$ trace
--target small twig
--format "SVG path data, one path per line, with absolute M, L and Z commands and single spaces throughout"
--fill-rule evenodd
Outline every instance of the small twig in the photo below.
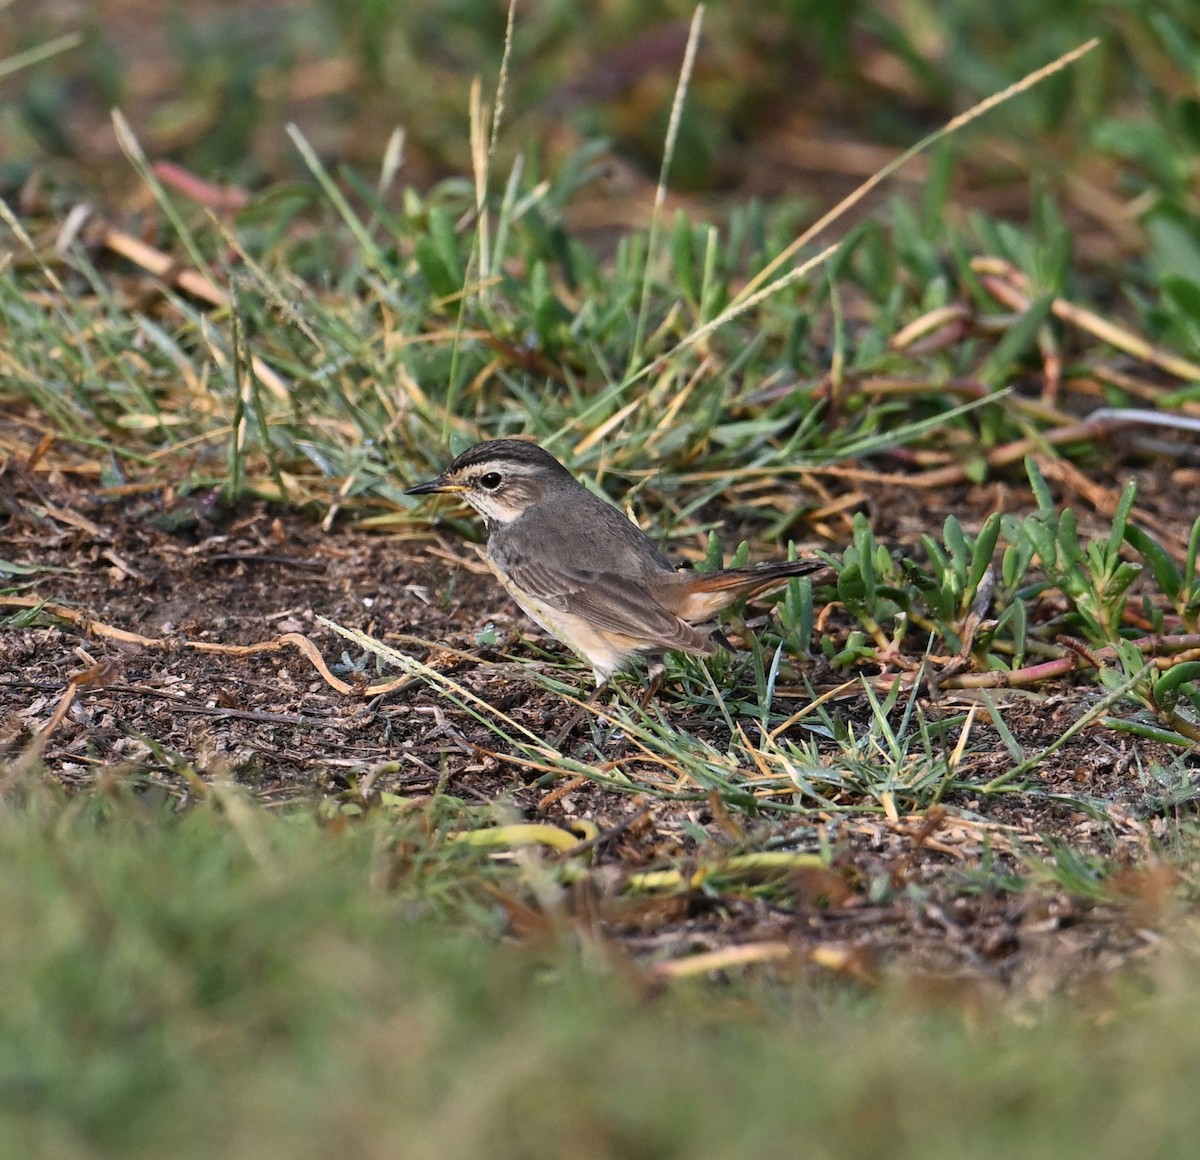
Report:
M 1057 318 L 1089 333 L 1104 342 L 1140 360 L 1148 362 L 1185 381 L 1200 380 L 1200 365 L 1153 346 L 1141 337 L 1092 311 L 1061 298 L 1055 298 L 1050 309 Z M 1025 310 L 1030 306 L 1028 277 L 1004 259 L 993 257 L 980 257 L 971 261 L 971 268 L 980 278 L 981 285 L 999 301 L 1012 310 Z
M 355 686 L 336 677 L 329 670 L 319 650 L 307 637 L 299 633 L 286 633 L 272 640 L 246 645 L 227 645 L 214 642 L 191 640 L 176 641 L 168 639 L 148 637 L 109 625 L 94 619 L 86 612 L 41 600 L 37 597 L 0 595 L 0 607 L 38 608 L 79 628 L 87 634 L 149 649 L 168 651 L 181 649 L 239 657 L 280 652 L 289 647 L 297 648 L 332 688 L 347 696 L 368 697 L 401 691 L 414 683 L 414 678 L 407 675 L 381 684 Z
M 68 680 L 67 687 L 46 724 L 38 731 L 27 746 L 13 762 L 0 783 L 0 801 L 4 798 L 13 784 L 40 761 L 50 738 L 65 718 L 75 699 L 80 688 L 88 686 L 105 687 L 112 683 L 119 670 L 117 665 L 109 660 L 96 663 L 92 662 L 87 670 L 73 674 Z M 91 658 L 84 653 L 84 660 L 90 662 Z
M 537 803 L 536 809 L 539 814 L 543 813 L 570 793 L 588 783 L 590 779 L 582 774 L 571 778 L 543 796 Z
M 316 571 L 323 571 L 327 568 L 324 562 L 268 553 L 238 552 L 228 552 L 203 556 L 204 563 L 223 562 L 243 562 L 272 564 Z
M 1112 645 L 1096 650 L 1072 651 L 1066 655 L 1011 671 L 998 670 L 958 675 L 937 681 L 937 688 L 945 690 L 957 690 L 1025 687 L 1087 667 L 1102 667 L 1101 662 L 1117 660 L 1117 651 Z M 1123 643 L 1137 648 L 1155 668 L 1164 671 L 1184 662 L 1200 658 L 1200 634 L 1182 634 L 1178 636 L 1152 635 Z M 907 688 L 919 681 L 921 674 L 889 673 L 877 679 L 878 687 L 887 690 L 899 678 Z M 1063 647 L 1072 647 L 1064 640 Z
M 564 851 L 560 856 L 562 861 L 568 861 L 622 834 L 640 822 L 651 813 L 651 806 L 644 806 L 629 817 L 612 827 L 591 837 Z

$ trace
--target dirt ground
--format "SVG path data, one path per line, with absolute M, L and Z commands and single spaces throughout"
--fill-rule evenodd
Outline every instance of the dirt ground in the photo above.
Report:
M 0 559 L 33 570 L 8 579 L 4 611 L 14 625 L 0 635 L 0 754 L 19 755 L 51 719 L 70 686 L 75 696 L 43 751 L 45 775 L 72 790 L 106 776 L 137 776 L 185 799 L 192 774 L 233 777 L 269 805 L 318 798 L 353 800 L 364 788 L 419 799 L 438 787 L 467 803 L 501 802 L 512 817 L 563 824 L 587 817 L 599 830 L 593 869 L 571 904 L 641 960 L 764 942 L 783 944 L 854 976 L 870 976 L 900 961 L 920 974 L 1040 994 L 1082 985 L 1154 956 L 1175 880 L 1155 854 L 1170 825 L 1140 770 L 1166 753 L 1111 730 L 1085 730 L 1039 773 L 1035 792 L 987 797 L 959 790 L 926 817 L 771 813 L 737 821 L 711 799 L 669 800 L 539 776 L 508 761 L 493 733 L 420 682 L 372 697 L 337 692 L 294 647 L 248 653 L 198 651 L 206 645 L 255 645 L 295 632 L 308 638 L 345 681 L 361 687 L 396 675 L 337 667 L 346 643 L 315 621 L 318 615 L 370 633 L 427 662 L 544 736 L 565 722 L 574 707 L 521 675 L 540 648 L 566 659 L 524 619 L 481 566 L 469 544 L 418 525 L 401 535 L 368 534 L 255 504 L 221 514 L 211 496 L 192 496 L 167 513 L 158 494 L 113 497 L 64 474 L 27 476 L 11 458 L 0 475 Z M 796 874 L 777 895 L 730 886 L 719 893 L 683 890 L 663 899 L 619 893 L 626 875 L 733 847 L 816 852 L 827 844 L 834 851 L 832 871 Z M 883 489 L 869 501 L 880 541 L 900 546 L 956 509 L 969 526 L 997 504 L 1016 509 L 1029 498 L 1007 484 L 917 497 Z M 1005 721 L 1030 752 L 1056 738 L 1094 694 L 1094 685 L 1078 679 L 1004 696 Z M 1035 873 L 1056 840 L 1120 868 L 1108 891 L 1068 893 Z M 1197 506 L 1196 480 L 1150 470 L 1138 503 L 1182 528 Z M 622 738 L 581 728 L 573 742 L 575 757 L 599 764 L 621 755 Z M 698 717 L 668 689 L 662 704 L 673 722 L 721 740 L 722 725 Z M 932 719 L 965 711 L 967 696 L 947 694 L 923 706 Z M 835 702 L 834 713 L 865 717 L 862 697 Z M 996 743 L 996 769 L 972 768 L 980 784 L 1005 768 L 1006 752 Z M 57 607 L 23 624 L 31 596 Z M 809 676 L 815 687 L 839 682 L 815 663 Z M 1024 889 L 1004 889 L 1007 873 L 1027 880 Z M 1081 798 L 1102 804 L 1098 813 L 1078 808 Z M 497 644 L 477 643 L 489 625 Z

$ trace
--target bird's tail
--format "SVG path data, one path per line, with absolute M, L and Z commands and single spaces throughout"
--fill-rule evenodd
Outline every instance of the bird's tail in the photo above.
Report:
M 740 599 L 749 598 L 778 585 L 789 578 L 807 575 L 824 569 L 828 566 L 821 560 L 809 558 L 791 561 L 768 562 L 705 573 L 688 573 L 686 585 L 680 588 L 678 605 L 671 610 L 686 621 L 697 623 L 706 620 Z

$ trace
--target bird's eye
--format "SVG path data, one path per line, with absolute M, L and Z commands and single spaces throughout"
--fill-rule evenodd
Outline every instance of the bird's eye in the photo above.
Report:
M 479 479 L 480 486 L 487 490 L 492 491 L 496 490 L 500 486 L 502 479 L 500 473 L 492 471 L 485 474 Z

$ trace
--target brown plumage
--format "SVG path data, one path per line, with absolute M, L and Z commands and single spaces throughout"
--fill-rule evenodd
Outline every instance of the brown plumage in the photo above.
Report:
M 719 634 L 702 625 L 737 600 L 756 595 L 792 577 L 809 574 L 826 567 L 820 560 L 780 561 L 708 573 L 679 570 L 625 514 L 578 483 L 557 460 L 531 441 L 504 439 L 478 443 L 458 456 L 440 477 L 409 489 L 408 494 L 450 493 L 460 495 L 483 516 L 488 532 L 486 556 L 495 574 L 520 606 L 543 627 L 592 664 L 597 682 L 602 683 L 639 653 L 654 655 L 672 649 L 712 656 Z

